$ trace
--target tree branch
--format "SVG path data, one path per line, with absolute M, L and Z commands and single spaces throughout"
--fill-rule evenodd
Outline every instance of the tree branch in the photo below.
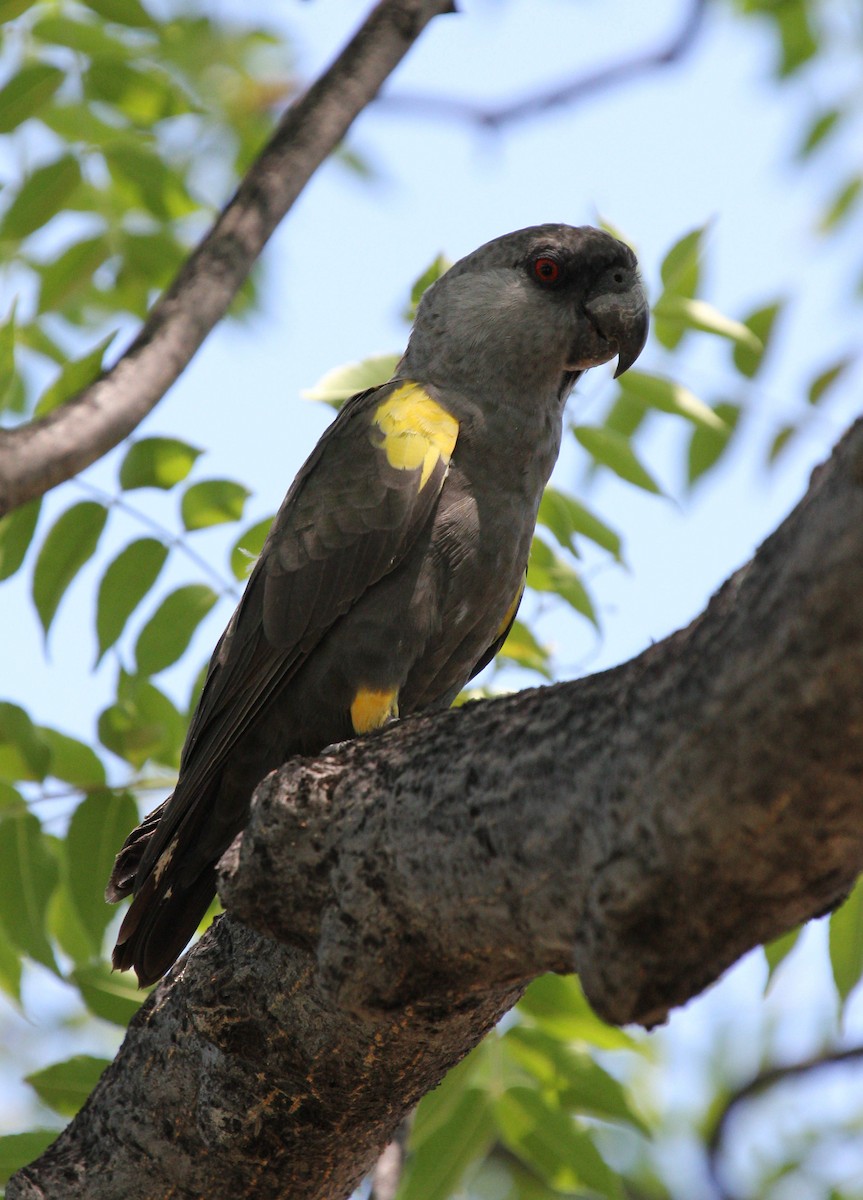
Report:
M 153 309 L 136 339 L 113 367 L 68 403 L 39 419 L 13 429 L 0 430 L 0 516 L 75 475 L 114 447 L 138 425 L 180 375 L 212 328 L 222 318 L 263 247 L 321 162 L 331 153 L 434 15 L 452 10 L 452 0 L 381 0 L 333 65 L 289 109 L 221 215 Z
M 400 114 L 475 124 L 484 129 L 497 131 L 506 125 L 545 114 L 552 109 L 571 106 L 591 96 L 619 85 L 626 84 L 680 60 L 692 47 L 700 31 L 707 8 L 707 0 L 692 0 L 678 29 L 667 42 L 658 47 L 606 65 L 523 97 L 497 105 L 483 105 L 442 95 L 432 95 L 394 91 L 378 99 L 379 106 Z
M 404 722 L 309 760 L 293 760 L 258 786 L 248 828 L 222 861 L 220 890 L 228 912 L 148 1000 L 91 1099 L 54 1145 L 9 1185 L 7 1200 L 246 1196 L 339 1199 L 371 1168 L 407 1111 L 481 1037 L 539 972 L 577 970 L 596 1010 L 615 1022 L 654 1024 L 717 978 L 740 954 L 837 902 L 863 867 L 863 420 L 850 430 L 797 509 L 691 625 L 619 668 L 591 678 Z

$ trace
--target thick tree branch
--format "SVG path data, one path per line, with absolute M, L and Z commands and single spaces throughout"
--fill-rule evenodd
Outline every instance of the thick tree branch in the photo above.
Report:
M 816 475 L 803 502 L 694 623 L 613 672 L 406 722 L 310 760 L 292 761 L 258 787 L 249 826 L 221 863 L 226 915 L 148 1001 L 91 1100 L 50 1150 L 9 1186 L 9 1200 L 44 1198 L 283 1197 L 339 1200 L 371 1166 L 409 1108 L 475 1043 L 537 973 L 576 969 L 596 1009 L 613 1021 L 653 1024 L 712 982 L 743 952 L 837 902 L 863 865 L 863 424 L 859 421 Z
M 181 269 L 170 288 L 156 304 L 134 342 L 110 370 L 71 401 L 42 418 L 10 430 L 0 430 L 0 515 L 42 494 L 90 465 L 129 434 L 175 382 L 212 328 L 220 321 L 264 246 L 321 162 L 329 155 L 435 15 L 452 10 L 452 0 L 382 0 L 331 67 L 287 111 L 274 134 L 207 235 Z
M 682 59 L 694 44 L 702 26 L 707 7 L 707 0 L 692 0 L 679 27 L 668 41 L 657 47 L 605 65 L 516 99 L 499 104 L 481 104 L 444 95 L 430 95 L 395 91 L 379 98 L 378 105 L 390 111 L 410 116 L 452 120 L 496 131 L 508 125 L 543 115 L 556 108 L 569 107 L 599 93 L 637 80 Z

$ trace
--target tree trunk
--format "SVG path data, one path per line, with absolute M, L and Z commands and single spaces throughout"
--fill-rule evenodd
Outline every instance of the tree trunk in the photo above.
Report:
M 749 564 L 728 581 L 696 621 L 627 664 L 594 677 L 409 721 L 334 749 L 315 760 L 294 760 L 259 785 L 249 826 L 222 861 L 221 892 L 228 913 L 154 993 L 133 1023 L 120 1054 L 76 1119 L 43 1156 L 9 1183 L 7 1200 L 208 1197 L 340 1200 L 369 1169 L 409 1108 L 493 1025 L 537 973 L 577 969 L 591 1002 L 607 1020 L 651 1025 L 708 985 L 745 951 L 837 903 L 863 867 L 863 423 L 858 421 L 814 480 L 804 500 Z

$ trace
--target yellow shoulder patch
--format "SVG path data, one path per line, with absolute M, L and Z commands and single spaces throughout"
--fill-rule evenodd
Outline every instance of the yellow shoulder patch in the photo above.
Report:
M 418 491 L 423 489 L 439 461 L 449 464 L 459 431 L 458 421 L 416 383 L 408 382 L 398 387 L 373 413 L 373 428 L 383 436 L 376 443 L 384 452 L 391 467 L 401 470 L 421 470 Z
M 361 688 L 356 692 L 350 711 L 352 724 L 356 734 L 366 733 L 381 727 L 391 719 L 398 717 L 398 690 L 380 691 Z

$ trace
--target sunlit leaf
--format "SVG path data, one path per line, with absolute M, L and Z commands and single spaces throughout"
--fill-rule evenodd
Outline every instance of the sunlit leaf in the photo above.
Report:
M 91 350 L 83 356 L 65 363 L 55 381 L 43 392 L 36 405 L 35 416 L 43 416 L 60 406 L 96 380 L 100 374 L 105 353 L 116 335 L 114 331 L 105 337 Z
M 822 217 L 820 223 L 821 232 L 830 232 L 843 221 L 857 203 L 863 193 L 863 176 L 853 174 L 838 190 Z
M 47 773 L 50 760 L 50 750 L 47 742 L 23 708 L 8 702 L 0 702 L 0 776 L 8 782 L 27 781 L 41 781 Z
M 768 984 L 773 977 L 780 965 L 795 947 L 802 931 L 802 927 L 798 927 L 764 945 L 763 949 L 768 966 Z
M 699 425 L 694 429 L 689 444 L 687 462 L 688 481 L 691 486 L 718 462 L 726 448 L 737 425 L 741 412 L 740 405 L 720 401 L 713 410 L 724 426 L 721 430 Z
M 490 1098 L 486 1092 L 473 1088 L 468 1088 L 462 1093 L 449 1116 L 415 1146 L 399 1188 L 399 1200 L 447 1200 L 454 1193 L 468 1166 L 487 1152 L 494 1132 Z
M 661 275 L 663 290 L 654 309 L 653 327 L 655 335 L 662 345 L 669 349 L 674 349 L 682 338 L 685 328 L 679 321 L 665 320 L 662 315 L 662 306 L 675 298 L 696 296 L 701 284 L 701 263 L 706 226 L 691 231 L 678 240 L 667 253 L 661 266 Z
M 93 274 L 111 254 L 112 250 L 109 238 L 105 234 L 75 242 L 52 261 L 40 267 L 40 275 L 39 312 L 54 311 L 60 308 L 74 296 L 91 287 Z
M 839 359 L 835 364 L 821 372 L 814 378 L 808 389 L 807 398 L 810 404 L 817 405 L 826 393 L 847 371 L 856 360 L 850 356 L 846 356 Z
M 111 972 L 107 965 L 102 963 L 78 965 L 71 973 L 70 979 L 78 988 L 88 1009 L 97 1016 L 125 1028 L 147 996 L 146 991 L 139 989 L 134 978 L 127 973 Z
M 739 342 L 734 344 L 733 359 L 736 368 L 747 378 L 753 378 L 760 368 L 770 344 L 775 324 L 785 306 L 785 300 L 778 300 L 754 310 L 743 322 L 753 333 L 760 343 L 759 348 Z
M 165 598 L 140 633 L 135 648 L 135 655 L 138 672 L 143 675 L 153 675 L 169 666 L 182 656 L 199 624 L 209 612 L 218 599 L 216 593 L 206 585 L 192 584 L 176 589 Z
M 829 942 L 830 958 L 834 981 L 841 1000 L 846 1001 L 851 992 L 860 980 L 863 969 L 863 878 L 857 883 L 846 901 L 830 918 Z
M 44 630 L 47 635 L 60 602 L 66 590 L 81 568 L 92 556 L 97 546 L 108 515 L 106 507 L 94 501 L 82 501 L 65 511 L 49 530 L 40 549 L 34 568 L 32 586 L 33 599 Z
M 551 680 L 550 657 L 548 649 L 540 644 L 528 627 L 517 619 L 513 624 L 507 637 L 498 655 L 499 659 L 509 660 L 526 669 L 538 672 Z
M 697 425 L 719 432 L 723 432 L 723 421 L 710 407 L 700 400 L 688 389 L 672 380 L 640 371 L 630 370 L 618 382 L 623 392 L 637 402 L 660 411 L 683 417 Z
M 600 1020 L 589 1006 L 576 976 L 545 974 L 532 983 L 519 1003 L 518 1011 L 531 1022 L 554 1037 L 591 1045 L 601 1049 L 634 1049 L 639 1044 L 621 1029 L 608 1025 Z
M 135 51 L 127 43 L 109 33 L 103 22 L 80 16 L 73 17 L 62 12 L 50 12 L 35 23 L 32 30 L 33 36 L 48 44 L 64 46 L 88 56 L 111 56 L 126 57 Z M 82 111 L 80 106 L 76 106 L 76 111 Z
M 89 789 L 105 784 L 105 770 L 104 765 L 89 745 L 49 727 L 41 726 L 37 729 L 39 735 L 49 749 L 50 756 L 47 769 L 47 774 L 83 789 Z
M 99 954 L 105 928 L 115 913 L 104 900 L 104 890 L 118 851 L 126 837 L 138 823 L 138 808 L 132 796 L 126 792 L 98 791 L 86 797 L 74 810 L 64 844 L 65 876 L 69 893 L 83 928 L 89 940 L 93 957 Z
M 110 1065 L 111 1060 L 88 1055 L 77 1055 L 62 1062 L 55 1063 L 25 1077 L 25 1081 L 33 1088 L 44 1103 L 62 1115 L 71 1117 L 78 1111 L 95 1086 L 104 1070 Z
M 573 427 L 574 436 L 599 465 L 607 467 L 624 480 L 651 493 L 660 494 L 659 486 L 637 457 L 628 440 L 624 437 L 606 428 L 582 425 Z
M 93 58 L 84 79 L 85 92 L 88 99 L 105 102 L 114 106 L 132 123 L 147 128 L 166 118 L 192 111 L 194 107 L 190 97 L 173 82 L 170 76 L 148 63 L 148 70 L 140 70 L 117 56 L 101 56 Z
M 452 260 L 440 253 L 422 274 L 416 279 L 411 288 L 410 301 L 403 318 L 410 324 L 414 321 L 419 303 L 425 291 L 443 275 L 452 265 Z
M 39 821 L 33 814 L 4 811 L 0 815 L 0 922 L 8 939 L 20 950 L 52 970 L 58 970 L 45 932 L 47 907 L 58 880 L 58 864 L 47 848 Z
M 124 185 L 129 201 L 151 213 L 161 220 L 168 221 L 185 216 L 195 211 L 198 206 L 189 193 L 182 178 L 158 153 L 138 140 L 121 141 L 117 140 L 104 147 L 105 159 L 115 180 Z
M 114 645 L 122 633 L 131 614 L 155 583 L 168 556 L 168 548 L 155 538 L 143 538 L 130 543 L 108 566 L 99 585 L 96 616 L 96 628 L 98 644 L 97 663 L 109 648 Z
M 119 477 L 121 487 L 125 490 L 146 487 L 169 489 L 186 478 L 202 451 L 178 439 L 158 437 L 151 437 L 132 442 L 121 465 Z
M 8 996 L 17 1002 L 21 1000 L 21 987 L 22 965 L 21 954 L 13 945 L 5 933 L 1 922 L 0 925 L 0 988 Z
M 609 552 L 618 562 L 622 561 L 620 536 L 580 502 L 550 486 L 545 489 L 538 513 L 538 523 L 549 529 L 561 545 L 577 553 L 577 536 L 585 537 Z
M 190 531 L 241 519 L 246 499 L 252 494 L 242 485 L 234 481 L 225 479 L 214 479 L 200 482 L 192 485 L 184 492 L 181 503 L 181 513 L 185 528 Z
M 836 128 L 842 116 L 842 110 L 834 107 L 830 107 L 817 114 L 807 128 L 797 152 L 797 157 L 803 159 L 809 156 Z
M 509 1149 L 534 1168 L 558 1191 L 573 1191 L 587 1187 L 615 1200 L 624 1200 L 623 1184 L 604 1161 L 587 1133 L 576 1127 L 571 1117 L 537 1091 L 526 1087 L 508 1088 L 494 1105 L 494 1116 L 502 1140 Z
M 391 378 L 399 359 L 399 355 L 379 355 L 329 370 L 312 388 L 302 391 L 303 398 L 324 402 L 337 407 L 353 395 L 386 382 Z
M 41 1128 L 22 1133 L 0 1136 L 0 1184 L 4 1184 L 15 1172 L 35 1159 L 58 1137 L 59 1130 Z
M 798 426 L 793 423 L 787 423 L 782 426 L 774 436 L 768 449 L 768 462 L 773 463 L 783 452 L 792 438 L 798 431 Z
M 0 90 L 0 133 L 4 134 L 12 132 L 40 110 L 50 99 L 63 81 L 64 73 L 57 67 L 44 63 L 33 63 L 24 65 Z
M 553 593 L 561 597 L 577 611 L 589 619 L 595 625 L 599 624 L 592 601 L 576 571 L 540 539 L 535 537 L 532 544 L 527 574 L 527 586 L 539 592 Z
M 244 531 L 233 545 L 230 554 L 230 567 L 236 579 L 243 582 L 251 572 L 262 550 L 267 535 L 272 523 L 273 515 L 258 522 Z
M 169 699 L 148 680 L 121 673 L 117 702 L 103 711 L 98 720 L 99 739 L 105 747 L 139 769 L 150 759 L 176 769 L 179 765 L 180 750 L 185 736 L 186 721 Z
M 23 562 L 36 528 L 41 508 L 41 497 L 10 512 L 0 520 L 0 580 L 4 580 L 16 572 Z
M 25 181 L 12 203 L 0 221 L 0 239 L 21 239 L 42 226 L 61 210 L 81 180 L 80 166 L 77 159 L 69 154 L 55 161 L 34 170 Z
M 706 301 L 682 296 L 663 297 L 656 307 L 655 314 L 657 321 L 662 321 L 666 329 L 671 329 L 677 324 L 682 332 L 691 329 L 715 335 L 741 345 L 756 353 L 761 349 L 759 340 L 746 325 L 724 315 Z M 628 373 L 618 381 L 623 384 L 628 377 Z
M 148 29 L 155 27 L 155 22 L 153 18 L 139 0 L 82 0 L 86 5 L 106 21 L 117 23 L 135 28 Z

